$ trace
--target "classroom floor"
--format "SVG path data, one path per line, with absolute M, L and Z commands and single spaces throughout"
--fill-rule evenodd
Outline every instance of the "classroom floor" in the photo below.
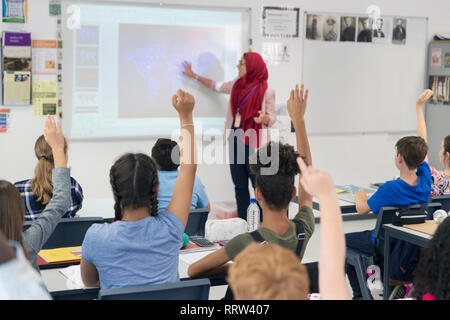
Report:
M 307 246 L 303 260 L 304 263 L 319 261 L 320 235 L 320 224 L 316 223 L 314 232 Z M 373 229 L 375 227 L 376 219 L 371 219 L 368 220 L 344 221 L 344 233 L 348 233 Z M 209 299 L 212 300 L 218 300 L 222 299 L 225 295 L 228 285 L 218 286 L 211 287 Z M 289 216 L 291 220 L 294 217 L 297 211 L 298 206 L 292 203 L 289 209 Z M 352 292 L 350 285 L 349 286 L 349 292 Z

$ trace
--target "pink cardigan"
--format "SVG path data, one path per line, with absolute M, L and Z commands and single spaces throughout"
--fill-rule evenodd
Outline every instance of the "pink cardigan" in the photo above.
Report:
M 262 125 L 262 139 L 260 147 L 264 146 L 266 144 L 270 141 L 270 132 L 269 128 L 276 122 L 275 101 L 275 91 L 272 87 L 268 87 L 265 93 L 263 101 L 261 110 L 269 116 L 270 120 L 268 125 Z M 232 87 L 237 79 L 227 82 L 217 82 L 213 80 L 211 85 L 211 89 L 219 93 L 227 94 L 231 94 Z M 231 109 L 231 101 L 230 106 L 227 110 L 227 113 L 225 125 L 225 142 L 226 144 L 229 137 L 233 119 Z

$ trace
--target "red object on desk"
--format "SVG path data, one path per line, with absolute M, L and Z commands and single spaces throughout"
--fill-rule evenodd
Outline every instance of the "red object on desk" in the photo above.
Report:
M 49 263 L 43 259 L 40 255 L 37 255 L 37 262 L 38 266 L 48 266 L 53 265 L 62 264 L 62 262 L 55 262 Z M 72 264 L 78 262 L 80 262 L 81 258 L 81 257 L 78 259 L 76 259 L 68 261 L 64 261 L 63 264 Z
M 202 248 L 202 247 L 189 241 L 188 245 L 185 247 L 180 249 L 180 251 L 191 249 L 193 249 Z

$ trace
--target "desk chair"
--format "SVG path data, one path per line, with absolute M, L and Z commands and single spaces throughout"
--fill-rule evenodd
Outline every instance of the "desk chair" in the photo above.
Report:
M 364 300 L 371 300 L 373 299 L 367 286 L 366 273 L 367 268 L 374 263 L 373 256 L 366 255 L 355 249 L 347 248 L 346 253 L 346 262 L 355 268 L 359 284 L 362 294 Z M 384 250 L 384 242 L 385 234 L 383 225 L 392 223 L 393 218 L 396 212 L 401 208 L 397 206 L 395 207 L 385 207 L 381 208 L 378 214 L 374 233 L 375 241 L 375 251 L 382 253 Z M 441 207 L 441 203 L 428 203 L 428 211 L 433 211 L 433 212 Z M 421 209 L 421 204 L 411 206 L 411 209 Z
M 201 279 L 195 279 L 182 281 L 174 283 L 169 283 L 144 286 L 130 287 L 126 288 L 102 289 L 99 292 L 98 299 L 101 300 L 209 300 L 210 282 L 206 277 Z
M 209 212 L 207 208 L 201 208 L 197 209 L 194 209 L 190 211 L 186 225 L 185 229 L 185 233 L 189 236 L 199 236 L 204 237 L 205 233 L 205 226 L 208 216 Z
M 81 218 L 62 218 L 59 222 L 54 231 L 44 245 L 42 249 L 51 249 L 65 247 L 81 246 L 86 232 L 91 225 L 95 223 L 103 223 L 104 221 L 102 217 L 87 217 Z M 32 223 L 32 221 L 25 221 L 23 230 L 28 229 Z
M 441 203 L 442 207 L 442 209 L 448 212 L 449 210 L 450 212 L 450 194 L 446 194 L 448 195 L 432 196 L 430 197 L 430 201 L 433 202 L 437 202 Z

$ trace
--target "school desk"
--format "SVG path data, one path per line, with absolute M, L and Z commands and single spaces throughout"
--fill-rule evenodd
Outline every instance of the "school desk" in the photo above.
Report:
M 76 297 L 80 299 L 95 299 L 98 294 L 98 288 L 83 288 L 83 286 L 70 280 L 59 271 L 64 268 L 58 267 L 60 268 L 54 268 L 41 270 L 42 278 L 50 293 L 54 299 L 63 299 L 69 297 L 72 299 Z M 180 280 L 184 280 L 189 279 L 187 272 L 190 263 L 188 263 L 189 259 L 183 258 L 186 253 L 181 253 L 179 259 L 179 264 L 178 269 Z M 220 274 L 208 277 L 211 282 L 211 286 L 217 286 L 226 285 L 225 274 Z M 212 254 L 213 250 L 204 249 L 206 255 L 207 251 Z M 187 254 L 193 254 L 191 252 Z
M 384 227 L 385 231 L 384 254 L 384 260 L 383 283 L 384 288 L 383 295 L 383 300 L 388 300 L 390 293 L 389 278 L 390 256 L 390 240 L 395 239 L 402 240 L 409 243 L 423 247 L 427 245 L 428 241 L 432 238 L 437 225 L 434 221 L 429 221 L 422 224 L 407 225 L 401 226 L 396 226 L 392 224 L 385 224 Z

